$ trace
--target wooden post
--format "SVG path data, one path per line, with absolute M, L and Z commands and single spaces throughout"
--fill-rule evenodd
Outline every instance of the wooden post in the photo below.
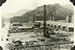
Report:
M 53 20 L 54 22 L 54 18 L 53 16 Z
M 44 37 L 46 34 L 46 5 L 44 5 Z

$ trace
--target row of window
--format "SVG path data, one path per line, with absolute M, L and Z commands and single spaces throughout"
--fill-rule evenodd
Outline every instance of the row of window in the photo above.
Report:
M 68 28 L 65 26 L 64 25 L 61 29 L 61 26 L 58 26 L 58 28 L 55 24 L 54 26 L 52 25 L 48 25 L 50 24 L 46 25 L 49 26 L 53 28 L 58 31 L 59 30 L 71 32 L 74 32 L 74 28 L 72 27 L 68 27 Z

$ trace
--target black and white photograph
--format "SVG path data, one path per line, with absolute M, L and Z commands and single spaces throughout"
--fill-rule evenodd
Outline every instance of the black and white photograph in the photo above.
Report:
M 1 15 L 0 13 L 1 19 L 1 24 L 2 22 L 1 26 L 0 41 L 0 45 L 3 49 L 1 50 L 71 50 L 71 49 L 74 45 L 74 5 L 69 1 L 71 0 L 6 0 L 6 2 L 2 4 L 1 8 L 0 6 Z

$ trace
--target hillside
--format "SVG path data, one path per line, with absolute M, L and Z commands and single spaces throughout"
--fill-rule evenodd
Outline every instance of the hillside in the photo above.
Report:
M 15 14 L 14 12 L 15 16 L 21 16 L 27 12 L 31 10 L 23 9 L 19 11 L 18 10 Z
M 47 17 L 46 15 L 46 20 L 50 20 L 50 17 L 55 17 L 55 20 L 61 20 L 66 18 L 66 16 L 69 16 L 73 14 L 73 11 L 69 9 L 65 8 L 62 6 L 58 4 L 53 4 L 55 5 L 47 5 L 46 7 L 47 15 L 46 13 Z M 43 20 L 44 10 L 44 6 L 39 6 L 41 7 L 38 7 L 35 9 L 31 11 L 25 13 L 24 15 L 20 16 L 21 18 L 20 19 L 21 23 L 23 21 L 24 22 L 25 21 L 29 21 L 30 19 L 29 18 L 31 17 L 35 20 Z M 15 20 L 14 19 L 14 21 L 15 21 Z

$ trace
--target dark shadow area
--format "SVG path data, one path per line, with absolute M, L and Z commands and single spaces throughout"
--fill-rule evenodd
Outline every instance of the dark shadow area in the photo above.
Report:
M 75 50 L 75 46 L 71 48 L 71 50 Z
M 4 50 L 3 49 L 0 45 L 0 50 Z
M 4 5 L 3 4 L 4 2 L 5 4 L 6 0 L 0 0 L 0 6 Z
M 70 2 L 72 2 L 75 7 L 75 0 L 70 0 Z

